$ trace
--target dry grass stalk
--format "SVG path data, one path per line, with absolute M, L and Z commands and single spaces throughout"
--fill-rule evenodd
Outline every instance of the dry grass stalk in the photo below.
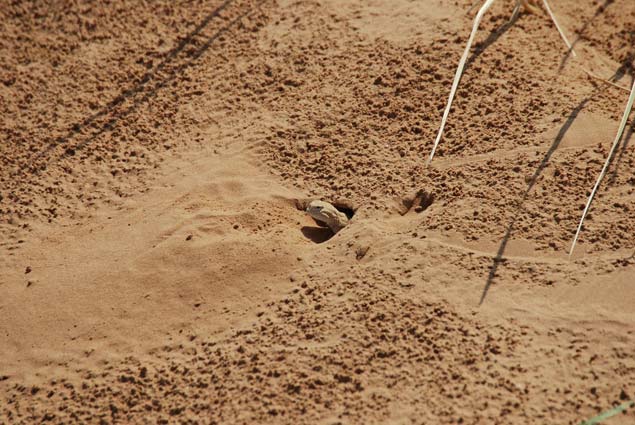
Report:
M 550 17 L 565 44 L 573 57 L 578 57 L 572 46 L 558 22 L 554 14 L 551 9 L 549 4 L 547 0 L 543 0 L 543 4 L 545 9 Z
M 431 152 L 426 164 L 429 165 L 435 154 L 439 143 L 442 137 L 456 92 L 464 70 L 476 33 L 484 15 L 494 2 L 494 0 L 486 0 L 478 11 L 474 21 L 472 30 L 466 46 L 457 68 L 451 89 L 446 107 L 444 111 L 440 127 Z M 567 47 L 574 57 L 576 56 L 571 44 L 562 30 L 549 5 L 547 0 L 542 0 L 545 8 L 550 17 Z M 516 0 L 516 6 L 514 10 L 512 20 L 515 18 L 519 11 L 521 6 L 532 13 L 536 13 L 540 10 L 536 4 L 536 0 Z
M 582 229 L 582 227 L 596 193 L 607 171 L 611 161 L 622 137 L 629 116 L 635 101 L 635 83 L 634 81 L 630 94 L 616 137 L 601 172 L 589 197 L 586 204 L 570 249 L 569 255 L 572 255 Z
M 495 0 L 486 0 L 479 10 L 474 20 L 473 27 L 465 49 L 458 65 L 446 107 L 442 119 L 441 125 L 433 146 L 433 148 L 429 158 L 427 164 L 431 163 L 443 133 L 455 94 L 463 72 L 472 44 L 481 21 L 486 11 L 490 8 L 494 1 Z

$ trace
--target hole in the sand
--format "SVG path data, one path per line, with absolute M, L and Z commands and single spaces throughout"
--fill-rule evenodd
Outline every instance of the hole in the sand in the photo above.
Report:
M 337 202 L 337 201 L 332 203 L 335 208 L 339 211 L 345 214 L 349 220 L 353 217 L 355 213 L 355 209 L 351 205 L 346 202 Z
M 313 242 L 319 244 L 327 241 L 335 235 L 328 227 L 317 227 L 305 226 L 301 228 L 302 234 L 307 238 Z
M 342 212 L 346 215 L 349 220 L 354 216 L 357 209 L 353 204 L 353 203 L 347 200 L 338 200 L 332 201 L 328 199 L 324 199 L 324 201 L 331 203 L 338 211 Z M 302 211 L 306 211 L 307 207 L 314 198 L 309 198 L 305 199 L 294 199 L 295 206 L 298 210 Z
M 301 227 L 301 231 L 305 237 L 318 244 L 325 242 L 332 238 L 335 234 L 327 225 L 327 224 L 317 219 L 313 218 L 313 220 L 317 225 L 316 227 L 308 226 Z M 351 202 L 344 200 L 335 200 L 337 201 L 324 200 L 332 204 L 339 212 L 344 213 L 349 220 L 355 215 L 356 209 Z M 310 203 L 314 199 L 296 199 L 295 204 L 296 208 L 301 211 L 305 211 Z

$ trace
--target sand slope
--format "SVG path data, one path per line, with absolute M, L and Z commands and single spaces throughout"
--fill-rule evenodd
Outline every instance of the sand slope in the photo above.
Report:
M 606 155 L 627 94 L 588 77 L 582 66 L 627 87 L 633 75 L 633 2 L 561 1 L 553 5 L 581 57 L 567 62 L 561 41 L 546 17 L 524 14 L 512 25 L 505 26 L 513 3 L 498 2 L 486 19 L 464 77 L 438 155 L 430 168 L 424 166 L 471 22 L 468 1 L 236 1 L 184 2 L 13 5 L 0 12 L 3 33 L 0 95 L 3 120 L 0 129 L 0 249 L 0 423 L 404 423 L 574 424 L 635 397 L 635 233 L 632 124 L 589 218 L 577 252 L 570 259 L 566 252 L 583 204 Z M 356 210 L 350 225 L 332 238 L 300 210 L 307 198 L 345 201 Z M 634 421 L 632 410 L 605 423 L 624 424 Z
M 231 155 L 221 158 L 213 153 L 209 159 L 188 161 L 186 174 L 181 170 L 167 174 L 163 187 L 157 187 L 118 210 L 94 217 L 88 225 L 69 225 L 55 232 L 50 232 L 36 245 L 27 245 L 18 259 L 7 266 L 8 280 L 3 287 L 3 316 L 12 318 L 2 323 L 4 372 L 13 375 L 31 374 L 33 365 L 50 366 L 52 370 L 36 371 L 38 376 L 56 375 L 56 367 L 75 364 L 77 358 L 90 357 L 91 364 L 104 359 L 100 354 L 143 352 L 160 344 L 170 332 L 201 332 L 208 334 L 224 330 L 244 319 L 245 314 L 265 305 L 271 297 L 289 286 L 287 276 L 290 269 L 303 260 L 300 254 L 310 243 L 296 230 L 297 224 L 309 221 L 295 206 L 291 192 L 281 188 L 239 156 Z

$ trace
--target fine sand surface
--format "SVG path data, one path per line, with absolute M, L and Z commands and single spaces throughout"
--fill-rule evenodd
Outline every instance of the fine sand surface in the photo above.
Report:
M 632 84 L 635 55 L 635 3 L 631 0 L 552 0 L 552 5 L 579 56 L 571 59 L 547 15 L 524 14 L 508 25 L 514 2 L 499 0 L 484 19 L 435 160 L 425 167 L 458 62 L 471 28 L 470 0 L 292 0 L 132 1 L 110 2 L 6 2 L 0 14 L 0 424 L 54 423 L 519 424 L 575 424 L 635 398 L 635 126 L 632 119 L 589 216 L 575 254 L 567 252 L 581 212 L 614 138 L 629 92 L 589 77 L 587 70 L 626 88 Z M 309 199 L 330 200 L 354 215 L 349 225 L 334 237 L 302 211 Z M 605 421 L 606 425 L 635 423 L 635 408 Z

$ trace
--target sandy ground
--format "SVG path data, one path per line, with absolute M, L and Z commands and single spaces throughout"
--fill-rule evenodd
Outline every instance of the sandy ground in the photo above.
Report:
M 631 0 L 554 0 L 552 4 L 579 55 L 571 59 L 547 16 L 524 13 L 508 25 L 513 2 L 498 1 L 483 22 L 437 155 L 430 168 L 424 165 L 436 133 L 456 67 L 471 26 L 468 0 L 288 0 L 13 2 L 0 7 L 0 360 L 0 423 L 208 423 L 575 424 L 635 397 L 635 151 L 631 121 L 572 258 L 566 253 L 584 204 L 614 137 L 628 93 L 589 77 L 585 69 L 627 88 L 632 84 L 635 49 L 635 3 Z M 301 210 L 308 198 L 345 202 L 354 214 L 350 225 L 333 237 Z M 606 421 L 609 425 L 635 422 L 633 409 Z

